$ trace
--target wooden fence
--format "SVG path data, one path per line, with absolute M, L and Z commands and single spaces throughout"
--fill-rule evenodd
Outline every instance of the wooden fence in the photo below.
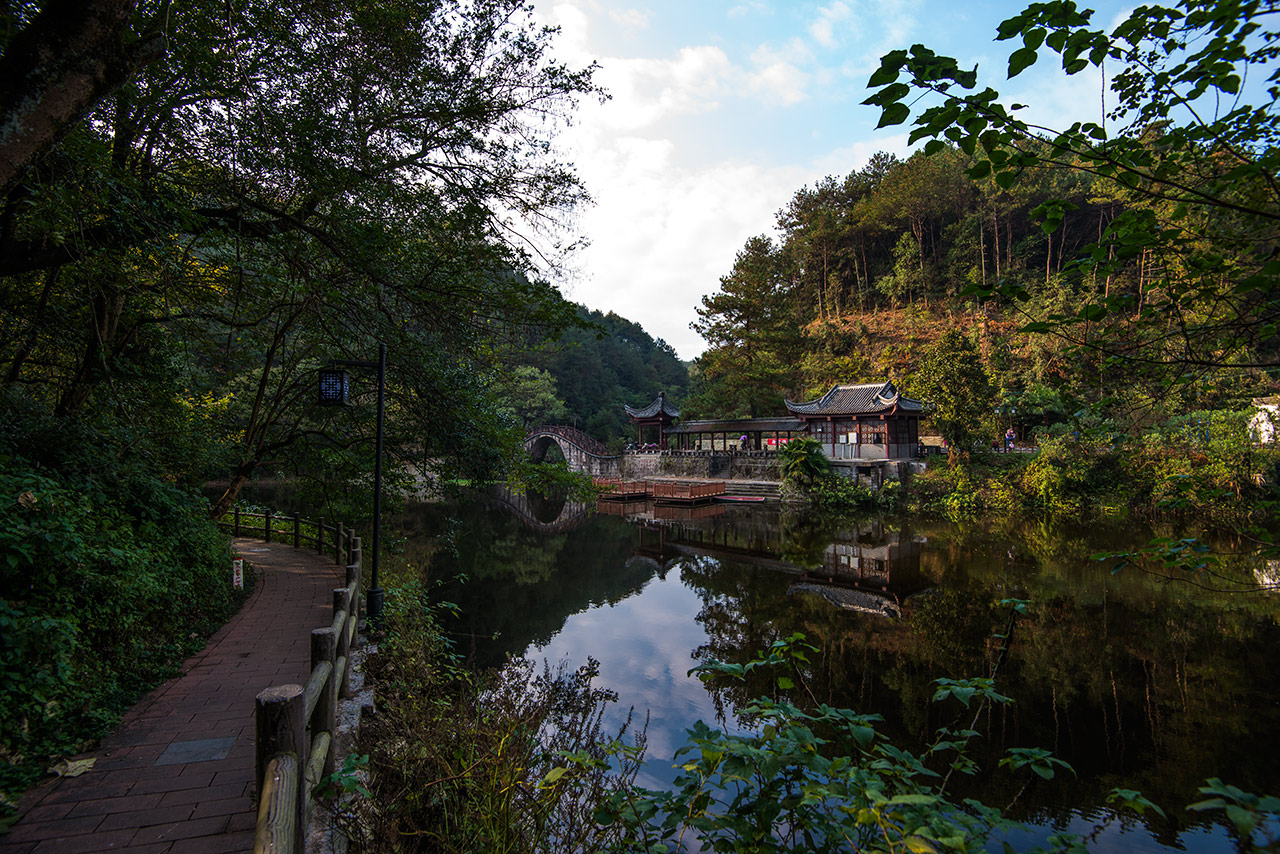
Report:
M 334 744 L 338 700 L 349 697 L 350 648 L 357 642 L 362 559 L 360 539 L 340 523 L 333 526 L 301 520 L 298 514 L 288 517 L 234 512 L 232 521 L 221 523 L 236 536 L 257 535 L 267 541 L 291 541 L 294 548 L 314 548 L 323 555 L 331 549 L 338 564 L 346 563 L 346 587 L 333 590 L 333 617 L 330 625 L 311 631 L 311 671 L 305 686 L 289 684 L 270 687 L 257 695 L 255 709 L 255 779 L 259 805 L 254 853 L 303 854 L 315 787 L 335 769 Z M 262 522 L 255 526 L 249 522 L 256 519 Z
M 650 495 L 656 500 L 694 501 L 707 500 L 715 496 L 724 494 L 726 489 L 723 481 L 693 483 L 678 482 L 649 481 Z

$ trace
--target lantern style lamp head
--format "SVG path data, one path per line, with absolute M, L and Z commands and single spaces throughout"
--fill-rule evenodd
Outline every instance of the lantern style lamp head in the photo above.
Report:
M 344 406 L 348 398 L 349 385 L 347 371 L 331 368 L 320 368 L 319 373 L 319 404 L 327 406 Z

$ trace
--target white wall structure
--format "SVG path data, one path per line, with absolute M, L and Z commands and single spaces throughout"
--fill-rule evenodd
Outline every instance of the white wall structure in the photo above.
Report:
M 1265 444 L 1271 444 L 1277 442 L 1277 433 L 1280 428 L 1280 397 L 1269 397 L 1267 398 L 1254 398 L 1253 403 L 1258 410 L 1249 421 L 1249 435 L 1252 440 Z

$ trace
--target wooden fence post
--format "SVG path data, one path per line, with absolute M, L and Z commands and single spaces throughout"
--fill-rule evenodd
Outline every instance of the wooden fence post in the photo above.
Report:
M 340 565 L 343 564 L 342 554 L 342 550 L 344 535 L 344 527 L 342 522 L 338 521 L 336 524 L 335 547 L 335 563 Z
M 301 852 L 306 833 L 305 819 L 307 795 L 303 770 L 307 762 L 309 749 L 305 717 L 305 700 L 303 686 L 295 684 L 286 684 L 265 689 L 256 697 L 255 722 L 256 727 L 255 778 L 258 792 L 261 793 L 267 764 L 276 753 L 291 754 L 297 758 L 297 794 L 295 810 L 299 841 L 296 851 Z
M 327 732 L 331 735 L 330 745 L 321 776 L 330 776 L 334 771 L 335 766 L 336 738 L 336 711 L 337 703 L 336 680 L 336 670 L 331 669 L 331 676 L 316 705 L 313 718 L 313 737 L 316 730 Z M 312 671 L 323 662 L 328 662 L 332 668 L 336 668 L 337 639 L 332 627 L 314 629 L 311 633 L 311 667 Z
M 350 605 L 349 591 L 346 587 L 333 590 L 333 610 L 335 619 L 340 612 L 347 612 L 349 621 L 351 612 Z M 338 631 L 336 642 L 336 658 L 349 658 L 349 650 L 350 636 L 347 623 L 344 622 L 341 626 L 334 626 Z M 350 697 L 348 674 L 349 666 L 344 668 L 337 681 L 337 697 L 344 699 Z
M 346 584 L 353 589 L 354 595 L 350 604 L 352 616 L 358 631 L 359 621 L 361 612 L 360 603 L 360 593 L 362 585 L 362 542 L 360 537 L 354 537 L 351 555 L 346 574 Z
M 316 531 L 315 542 L 318 554 L 323 554 L 324 550 L 324 517 L 319 517 L 316 523 Z
M 296 510 L 293 514 L 293 525 L 294 529 L 293 536 L 293 547 L 296 549 L 300 547 L 300 514 Z
M 240 537 L 240 510 L 238 506 L 233 509 L 233 536 Z
M 273 511 L 268 509 L 263 515 L 264 523 L 264 537 L 265 542 L 270 543 L 272 534 L 271 530 L 271 526 Z

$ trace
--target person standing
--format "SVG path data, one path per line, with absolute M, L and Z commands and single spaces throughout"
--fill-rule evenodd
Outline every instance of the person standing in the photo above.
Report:
M 1013 427 L 1011 425 L 1006 432 L 1005 437 L 1006 453 L 1012 452 L 1016 439 L 1016 435 Z

